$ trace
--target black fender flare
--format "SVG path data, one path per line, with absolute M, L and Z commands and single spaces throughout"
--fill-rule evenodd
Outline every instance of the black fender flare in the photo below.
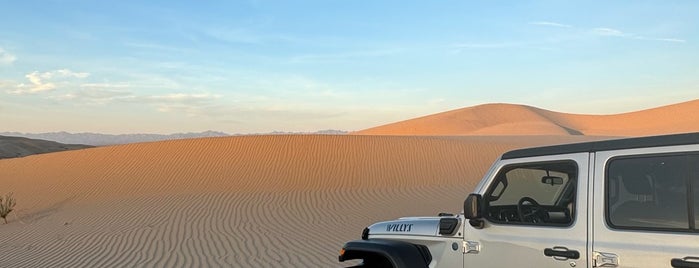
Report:
M 419 245 L 401 241 L 378 239 L 370 239 L 368 240 L 356 240 L 348 242 L 344 245 L 342 253 L 339 257 L 340 263 L 346 260 L 359 259 L 363 259 L 370 256 L 379 256 L 384 258 L 390 262 L 394 268 L 427 268 L 432 260 L 432 257 L 427 247 L 423 245 Z

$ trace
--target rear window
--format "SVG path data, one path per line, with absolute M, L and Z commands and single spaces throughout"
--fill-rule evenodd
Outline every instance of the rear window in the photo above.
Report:
M 680 155 L 663 155 L 617 158 L 610 161 L 607 168 L 606 189 L 606 212 L 608 224 L 614 228 L 681 231 L 696 231 L 697 221 L 695 215 L 699 213 L 699 157 L 695 154 L 684 154 Z

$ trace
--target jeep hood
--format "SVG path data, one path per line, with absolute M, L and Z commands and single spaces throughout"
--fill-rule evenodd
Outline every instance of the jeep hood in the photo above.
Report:
M 413 236 L 454 236 L 458 231 L 461 221 L 458 217 L 406 217 L 395 220 L 380 222 L 373 224 L 368 227 L 369 231 L 368 235 L 390 235 Z

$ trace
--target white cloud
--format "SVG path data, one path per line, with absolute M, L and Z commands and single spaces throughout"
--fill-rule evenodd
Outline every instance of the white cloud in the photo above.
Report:
M 56 82 L 48 80 L 63 80 L 73 78 L 82 79 L 88 77 L 90 73 L 80 72 L 74 72 L 67 69 L 58 70 L 41 73 L 37 71 L 24 75 L 30 83 L 21 83 L 17 85 L 14 90 L 7 91 L 8 93 L 17 95 L 41 93 L 55 90 L 57 87 Z
M 539 21 L 535 22 L 531 22 L 529 23 L 533 25 L 544 26 L 557 27 L 566 28 L 570 28 L 574 27 L 570 25 L 553 22 L 543 21 Z
M 687 41 L 683 39 L 671 38 L 651 38 L 640 36 L 636 37 L 636 39 L 642 40 L 659 41 L 677 43 L 686 43 Z
M 652 41 L 657 41 L 679 43 L 686 43 L 687 41 L 683 39 L 675 38 L 665 38 L 649 37 L 632 33 L 625 32 L 620 30 L 609 27 L 598 27 L 584 30 L 594 35 L 608 37 L 613 37 Z M 538 21 L 534 22 L 530 22 L 529 24 L 532 25 L 553 27 L 568 28 L 574 28 L 574 26 L 555 22 L 543 21 Z M 467 48 L 493 48 L 508 47 L 503 45 L 498 46 L 498 44 L 467 44 L 460 47 Z
M 596 35 L 612 37 L 628 38 L 631 39 L 653 41 L 657 41 L 677 43 L 686 43 L 686 40 L 682 39 L 674 38 L 661 38 L 649 37 L 631 33 L 624 32 L 616 29 L 605 27 L 600 27 L 592 29 L 592 33 Z
M 150 105 L 154 110 L 187 116 L 214 116 L 224 111 L 218 100 L 224 96 L 205 92 L 189 92 L 185 91 L 169 94 L 137 94 L 134 90 L 147 90 L 152 88 L 149 83 L 139 81 L 135 83 L 127 82 L 109 82 L 95 83 L 84 80 L 91 75 L 86 72 L 77 72 L 65 69 L 43 72 L 35 71 L 25 75 L 26 81 L 22 82 L 0 80 L 0 90 L 6 90 L 8 94 L 23 95 L 37 95 L 41 93 L 42 98 L 66 105 L 103 105 L 107 104 L 122 105 Z
M 11 54 L 2 48 L 0 48 L 0 64 L 12 64 L 17 59 L 15 55 Z
M 32 94 L 54 90 L 56 87 L 54 83 L 47 82 L 43 81 L 42 75 L 38 72 L 33 72 L 24 76 L 29 80 L 29 84 L 22 83 L 16 86 L 16 89 L 9 91 L 10 94 L 14 94 L 18 95 L 25 94 Z
M 66 69 L 61 69 L 59 70 L 51 71 L 41 74 L 42 78 L 48 79 L 53 78 L 85 78 L 89 76 L 90 74 L 86 72 L 74 72 L 70 70 Z
M 684 43 L 687 41 L 683 39 L 671 38 L 655 38 L 654 40 L 670 42 Z
M 601 28 L 596 28 L 592 29 L 592 33 L 597 35 L 606 36 L 626 37 L 628 37 L 632 36 L 632 35 L 625 33 L 619 30 L 613 29 L 612 28 L 600 27 Z

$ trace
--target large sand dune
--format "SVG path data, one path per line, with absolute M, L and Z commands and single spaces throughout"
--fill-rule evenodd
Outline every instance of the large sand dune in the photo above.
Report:
M 17 213 L 10 216 L 10 224 L 0 226 L 1 249 L 0 267 L 100 267 L 109 266 L 132 267 L 226 266 L 241 267 L 337 267 L 336 252 L 344 241 L 358 238 L 363 228 L 372 222 L 407 215 L 433 215 L 440 211 L 458 212 L 462 201 L 492 162 L 503 150 L 535 144 L 569 141 L 571 137 L 542 137 L 523 139 L 508 137 L 393 137 L 373 136 L 279 135 L 196 139 L 126 145 L 32 156 L 0 161 L 0 190 L 14 192 L 19 204 Z
M 8 225 L 0 225 L 0 267 L 337 267 L 337 251 L 345 241 L 358 238 L 363 228 L 372 222 L 404 216 L 435 215 L 439 212 L 459 212 L 464 199 L 499 154 L 512 148 L 587 140 L 595 137 L 570 134 L 570 130 L 558 129 L 547 122 L 557 122 L 581 132 L 625 136 L 627 132 L 600 131 L 626 122 L 615 117 L 605 126 L 595 125 L 599 117 L 569 116 L 521 106 L 492 105 L 489 112 L 477 116 L 502 123 L 465 122 L 474 129 L 492 136 L 281 135 L 247 136 L 179 140 L 95 148 L 0 160 L 0 194 L 12 191 L 18 202 L 17 212 L 10 214 Z M 669 127 L 656 116 L 644 121 L 636 129 L 653 132 L 673 132 L 693 128 L 678 121 Z M 514 116 L 537 119 L 521 124 L 498 114 L 509 112 Z M 553 135 L 505 136 L 520 129 Z M 446 127 L 447 121 L 432 122 L 432 128 Z M 483 113 L 475 108 L 468 113 Z M 464 125 L 453 128 L 461 132 Z
M 372 135 L 587 135 L 610 136 L 638 136 L 699 131 L 699 99 L 687 102 L 634 112 L 610 115 L 585 115 L 560 113 L 524 105 L 502 104 L 487 104 L 444 112 L 376 127 L 356 132 L 353 134 Z

